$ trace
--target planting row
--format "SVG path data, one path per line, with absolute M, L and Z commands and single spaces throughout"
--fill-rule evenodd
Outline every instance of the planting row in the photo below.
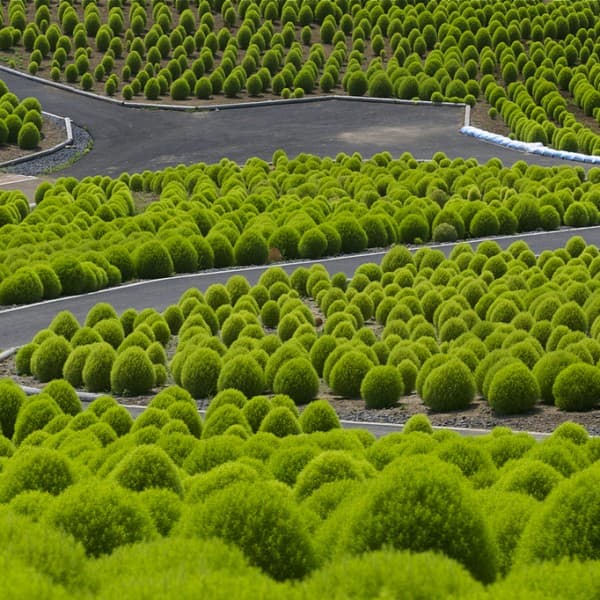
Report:
M 31 97 L 25 98 L 20 101 L 16 95 L 10 92 L 5 83 L 0 78 L 0 147 L 8 144 L 17 145 L 24 150 L 32 150 L 38 146 L 42 137 L 42 131 L 43 121 L 41 113 L 42 109 L 38 99 Z M 3 214 L 0 218 L 0 226 L 11 221 L 6 219 Z
M 246 399 L 239 391 L 227 390 L 215 397 L 202 421 L 190 394 L 174 386 L 161 391 L 135 421 L 111 396 L 100 397 L 83 411 L 74 390 L 66 382 L 52 381 L 39 395 L 28 397 L 9 379 L 0 381 L 0 545 L 4 591 L 10 596 L 61 598 L 170 597 L 194 596 L 200 588 L 216 598 L 272 598 L 375 597 L 383 593 L 406 598 L 507 598 L 535 593 L 552 598 L 587 598 L 599 574 L 597 521 L 600 444 L 574 423 L 564 423 L 544 443 L 500 427 L 480 438 L 463 438 L 447 430 L 434 431 L 425 415 L 413 416 L 403 431 L 377 440 L 367 430 L 341 430 L 335 414 L 325 401 L 311 403 L 300 416 L 288 397 Z M 268 411 L 257 431 L 255 419 L 259 404 Z
M 277 150 L 270 165 L 261 159 L 250 159 L 243 167 L 225 159 L 217 164 L 170 168 L 159 173 L 124 174 L 116 181 L 107 177 L 61 178 L 54 184 L 42 183 L 36 193 L 37 207 L 31 212 L 22 192 L 5 192 L 0 195 L 0 304 L 19 304 L 96 290 L 136 278 L 153 278 L 214 267 L 257 264 L 299 257 L 313 259 L 403 243 L 439 242 L 543 229 L 552 231 L 564 224 L 575 227 L 598 224 L 600 170 L 566 167 L 542 168 L 519 162 L 508 168 L 495 158 L 482 166 L 471 159 L 449 159 L 437 152 L 431 162 L 419 163 L 407 154 L 393 160 L 389 153 L 378 154 L 364 162 L 359 154 L 323 158 L 302 154 L 293 159 Z
M 484 98 L 491 104 L 490 117 L 500 114 L 515 136 L 522 140 L 549 144 L 561 149 L 592 153 L 600 152 L 597 118 L 600 105 L 598 32 L 600 28 L 598 4 L 586 2 L 460 2 L 442 0 L 424 7 L 414 1 L 330 0 L 243 1 L 159 2 L 134 2 L 125 8 L 120 0 L 111 0 L 107 6 L 91 1 L 80 5 L 54 1 L 32 3 L 10 0 L 3 20 L 5 25 L 0 31 L 0 52 L 16 67 L 93 91 L 129 99 L 140 97 L 153 101 L 168 97 L 174 101 L 228 97 L 298 97 L 317 92 L 439 101 L 463 101 L 472 105 Z
M 83 327 L 70 312 L 63 311 L 15 355 L 17 372 L 44 382 L 64 378 L 74 386 L 96 392 L 143 395 L 171 380 L 201 400 L 232 388 L 249 397 L 259 396 L 256 411 L 266 412 L 265 393 L 283 394 L 303 406 L 327 391 L 341 397 L 363 399 L 367 408 L 388 408 L 415 391 L 429 410 L 443 412 L 468 408 L 479 395 L 499 414 L 528 413 L 539 401 L 570 411 L 595 409 L 600 399 L 600 295 L 598 279 L 600 260 L 597 249 L 576 236 L 562 249 L 544 252 L 537 258 L 522 240 L 503 251 L 495 242 L 482 242 L 475 252 L 468 244 L 457 245 L 447 259 L 441 251 L 424 248 L 412 255 L 405 247 L 396 246 L 384 257 L 381 266 L 368 262 L 357 269 L 349 283 L 342 273 L 330 276 L 322 265 L 296 269 L 290 277 L 279 267 L 270 267 L 252 288 L 242 275 L 233 275 L 226 284 L 212 284 L 204 293 L 192 288 L 161 314 L 150 308 L 137 312 L 131 308 L 119 316 L 110 305 L 101 302 L 89 311 Z M 247 417 L 231 414 L 227 426 Z

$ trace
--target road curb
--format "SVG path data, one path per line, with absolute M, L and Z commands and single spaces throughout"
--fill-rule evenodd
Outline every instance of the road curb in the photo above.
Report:
M 66 138 L 61 142 L 50 148 L 0 163 L 0 169 L 20 164 L 50 155 L 60 150 L 73 143 L 72 123 L 69 117 L 64 117 L 43 111 L 42 114 L 53 119 L 63 122 Z

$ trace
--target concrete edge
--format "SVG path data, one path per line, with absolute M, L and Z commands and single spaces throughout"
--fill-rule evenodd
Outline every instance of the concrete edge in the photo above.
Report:
M 65 139 L 61 142 L 47 149 L 36 152 L 20 157 L 0 163 L 0 169 L 7 167 L 12 166 L 33 160 L 52 154 L 60 150 L 73 143 L 72 123 L 69 117 L 64 117 L 43 111 L 42 114 L 57 120 L 62 120 L 65 130 Z
M 466 107 L 470 108 L 468 104 L 449 102 L 436 102 L 421 100 L 411 100 L 392 98 L 345 96 L 332 94 L 320 96 L 313 96 L 298 98 L 267 100 L 252 102 L 243 102 L 228 104 L 219 104 L 203 106 L 198 106 L 186 104 L 163 104 L 125 101 L 101 95 L 20 71 L 0 64 L 0 72 L 5 72 L 32 81 L 85 97 L 130 108 L 196 112 L 206 112 L 281 105 L 300 103 L 310 103 L 334 100 L 407 105 L 445 106 L 450 107 Z

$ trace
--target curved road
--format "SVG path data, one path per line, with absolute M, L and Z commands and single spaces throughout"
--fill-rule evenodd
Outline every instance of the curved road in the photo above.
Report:
M 94 149 L 74 164 L 63 170 L 61 174 L 81 177 L 92 174 L 118 176 L 122 171 L 137 172 L 199 162 L 216 162 L 225 156 L 241 164 L 254 155 L 269 160 L 275 150 L 281 148 L 291 155 L 303 152 L 332 157 L 341 152 L 352 153 L 357 151 L 366 156 L 386 150 L 396 156 L 408 150 L 416 159 L 429 159 L 437 151 L 442 150 L 450 157 L 473 157 L 482 162 L 498 156 L 506 165 L 519 160 L 547 166 L 573 163 L 559 159 L 538 156 L 503 148 L 459 134 L 459 128 L 465 123 L 463 106 L 407 105 L 340 99 L 319 102 L 284 104 L 212 111 L 187 112 L 130 108 L 83 96 L 2 71 L 0 76 L 19 97 L 36 96 L 46 111 L 71 118 L 74 122 L 88 130 L 94 140 Z
M 148 280 L 107 289 L 85 295 L 66 297 L 39 303 L 0 310 L 0 348 L 18 346 L 30 341 L 37 332 L 47 326 L 60 310 L 69 310 L 82 322 L 89 309 L 99 302 L 109 302 L 119 313 L 130 307 L 140 310 L 147 307 L 152 307 L 160 311 L 175 303 L 188 288 L 195 287 L 203 291 L 211 284 L 224 282 L 233 274 L 242 273 L 253 286 L 257 282 L 261 274 L 268 266 L 234 268 L 226 270 L 212 270 L 157 280 Z M 581 235 L 588 244 L 600 245 L 600 226 L 580 229 L 564 229 L 554 232 L 537 232 L 515 236 L 490 237 L 505 248 L 518 239 L 526 241 L 535 253 L 564 246 L 572 235 Z M 319 260 L 280 263 L 289 274 L 300 265 L 324 264 L 330 273 L 343 272 L 350 277 L 359 265 L 366 262 L 380 262 L 386 251 L 374 251 Z M 455 244 L 448 243 L 428 246 L 441 249 L 447 256 Z M 475 240 L 468 242 L 474 247 L 483 240 Z

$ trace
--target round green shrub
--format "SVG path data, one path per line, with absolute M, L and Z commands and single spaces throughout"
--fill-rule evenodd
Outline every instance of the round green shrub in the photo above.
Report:
M 598 559 L 598 532 L 594 525 L 597 517 L 598 501 L 595 490 L 600 481 L 600 471 L 596 468 L 590 468 L 560 483 L 549 495 L 538 511 L 534 514 L 523 532 L 516 554 L 515 563 L 528 564 L 539 561 L 556 561 L 568 557 L 580 560 Z
M 277 394 L 285 394 L 292 398 L 296 404 L 306 404 L 310 402 L 317 396 L 319 389 L 319 378 L 312 364 L 308 358 L 302 357 L 298 357 L 285 362 L 278 370 L 275 376 L 273 384 L 273 391 Z
M 26 402 L 19 411 L 14 426 L 13 442 L 18 446 L 32 433 L 42 429 L 55 417 L 61 412 L 58 406 L 54 400 L 45 394 L 42 394 L 37 397 Z
M 120 437 L 126 435 L 130 430 L 133 424 L 133 419 L 127 410 L 122 406 L 115 406 L 110 408 L 103 413 L 101 417 L 101 421 L 108 424 L 115 432 Z
M 19 494 L 32 490 L 44 491 L 53 495 L 58 495 L 75 481 L 74 470 L 63 453 L 58 451 L 45 448 L 26 447 L 15 454 L 7 464 L 0 482 L 0 501 L 6 503 Z
M 219 375 L 216 388 L 220 391 L 231 388 L 239 390 L 247 397 L 251 397 L 261 394 L 265 387 L 265 377 L 262 368 L 253 357 L 247 354 L 242 354 L 233 357 L 224 364 Z
M 512 461 L 505 465 L 494 487 L 499 489 L 527 494 L 539 501 L 543 501 L 546 497 L 564 478 L 558 471 L 551 466 L 539 460 L 523 458 L 517 461 Z
M 340 550 L 345 549 L 345 553 L 352 555 L 387 547 L 410 550 L 414 552 L 436 551 L 456 560 L 464 565 L 472 575 L 483 582 L 491 582 L 495 578 L 497 567 L 495 542 L 471 489 L 465 483 L 458 470 L 433 456 L 414 456 L 394 461 L 389 467 L 366 488 L 361 488 L 361 492 L 351 504 L 344 506 L 344 510 L 332 515 L 330 524 L 333 541 Z M 414 506 L 419 506 L 419 511 L 414 511 Z
M 260 432 L 271 433 L 277 437 L 282 438 L 291 435 L 297 435 L 301 433 L 301 427 L 295 414 L 287 406 L 274 406 L 264 418 L 259 429 Z
M 342 355 L 340 359 L 336 362 L 329 376 L 329 381 L 331 389 L 338 395 L 354 398 L 360 397 L 360 391 L 363 380 L 373 365 L 366 355 L 358 351 L 349 351 Z
M 154 240 L 145 243 L 138 247 L 133 256 L 136 273 L 141 278 L 147 279 L 167 277 L 173 274 L 174 270 L 173 262 L 169 253 L 163 244 L 158 241 Z
M 66 414 L 75 416 L 82 411 L 82 407 L 81 402 L 76 392 L 70 384 L 63 379 L 56 379 L 47 384 L 43 389 L 43 391 L 53 398 L 61 410 Z
M 474 398 L 476 389 L 474 378 L 467 366 L 461 361 L 457 359 L 449 359 L 448 361 L 433 369 L 425 380 L 423 388 L 423 403 L 434 411 L 443 411 L 460 410 L 468 407 Z
M 368 92 L 369 96 L 383 98 L 389 98 L 393 97 L 394 93 L 393 85 L 387 73 L 383 71 L 377 71 L 368 79 Z
M 367 407 L 375 409 L 394 407 L 404 392 L 404 385 L 400 374 L 396 367 L 389 365 L 379 365 L 370 369 L 363 380 L 360 389 L 361 398 L 363 398 Z
M 100 342 L 91 346 L 83 367 L 81 374 L 81 378 L 86 389 L 91 392 L 101 392 L 110 390 L 110 376 L 113 364 L 116 357 L 116 352 L 108 343 Z
M 565 350 L 557 350 L 544 354 L 536 363 L 532 372 L 537 381 L 540 388 L 540 397 L 543 402 L 549 404 L 555 404 L 555 399 L 553 392 L 553 388 L 556 378 L 560 372 L 570 365 L 574 364 L 579 359 L 573 354 Z
M 316 561 L 314 549 L 304 515 L 293 501 L 289 492 L 282 484 L 270 482 L 241 482 L 229 486 L 210 495 L 204 503 L 198 503 L 183 519 L 182 530 L 186 536 L 217 537 L 240 548 L 251 564 L 258 567 L 276 580 L 298 579 L 303 577 L 314 568 Z
M 552 393 L 554 397 L 556 406 L 562 410 L 573 411 L 581 411 L 588 410 L 597 405 L 600 398 L 600 371 L 597 367 L 584 363 L 579 362 L 569 365 L 559 372 L 555 379 L 552 389 Z
M 134 493 L 106 481 L 88 478 L 80 483 L 70 487 L 61 494 L 50 508 L 46 518 L 48 523 L 71 536 L 83 545 L 88 555 L 95 557 L 110 553 L 119 546 L 150 539 L 156 535 L 150 516 L 138 498 Z
M 15 384 L 10 380 L 0 380 L 0 430 L 5 437 L 9 439 L 13 437 L 16 419 L 23 404 L 26 402 L 27 398 L 25 394 L 19 386 Z
M 195 398 L 207 398 L 215 394 L 217 390 L 217 384 L 223 364 L 221 357 L 217 352 L 209 348 L 198 348 L 186 358 L 181 375 L 181 382 L 183 387 Z
M 325 400 L 315 400 L 306 407 L 301 414 L 299 421 L 302 431 L 309 434 L 318 431 L 329 431 L 333 429 L 337 429 L 341 427 L 338 416 L 330 404 Z
M 236 264 L 241 265 L 258 265 L 267 263 L 269 251 L 267 243 L 261 234 L 254 230 L 246 230 L 238 238 L 233 249 Z
M 153 366 L 146 352 L 141 348 L 133 346 L 125 349 L 121 353 L 117 355 L 110 372 L 110 381 L 112 391 L 118 394 L 131 395 L 141 395 L 146 393 L 154 387 L 155 383 L 155 374 Z
M 40 382 L 47 382 L 53 379 L 58 379 L 62 377 L 62 373 L 63 367 L 71 351 L 70 343 L 61 336 L 54 336 L 48 338 L 42 342 L 31 358 L 31 368 L 33 376 Z
M 39 131 L 35 124 L 31 122 L 28 122 L 23 124 L 19 131 L 17 141 L 20 148 L 24 150 L 32 150 L 38 147 L 40 142 L 41 136 Z
M 507 414 L 527 412 L 533 408 L 540 396 L 540 389 L 536 379 L 528 368 L 522 363 L 513 363 L 498 370 L 491 381 L 488 397 L 489 404 L 498 414 Z
M 170 89 L 170 94 L 172 99 L 178 101 L 186 100 L 190 96 L 191 92 L 190 85 L 185 77 L 181 77 L 172 82 Z
M 42 282 L 40 278 L 33 269 L 25 267 L 18 270 L 1 281 L 0 286 L 0 304 L 8 305 L 15 304 L 24 304 L 36 302 L 42 300 L 44 291 Z
M 160 447 L 145 445 L 136 448 L 122 459 L 112 472 L 111 477 L 120 485 L 133 491 L 138 492 L 152 488 L 162 488 L 170 490 L 182 497 L 183 487 L 176 466 L 166 453 Z

